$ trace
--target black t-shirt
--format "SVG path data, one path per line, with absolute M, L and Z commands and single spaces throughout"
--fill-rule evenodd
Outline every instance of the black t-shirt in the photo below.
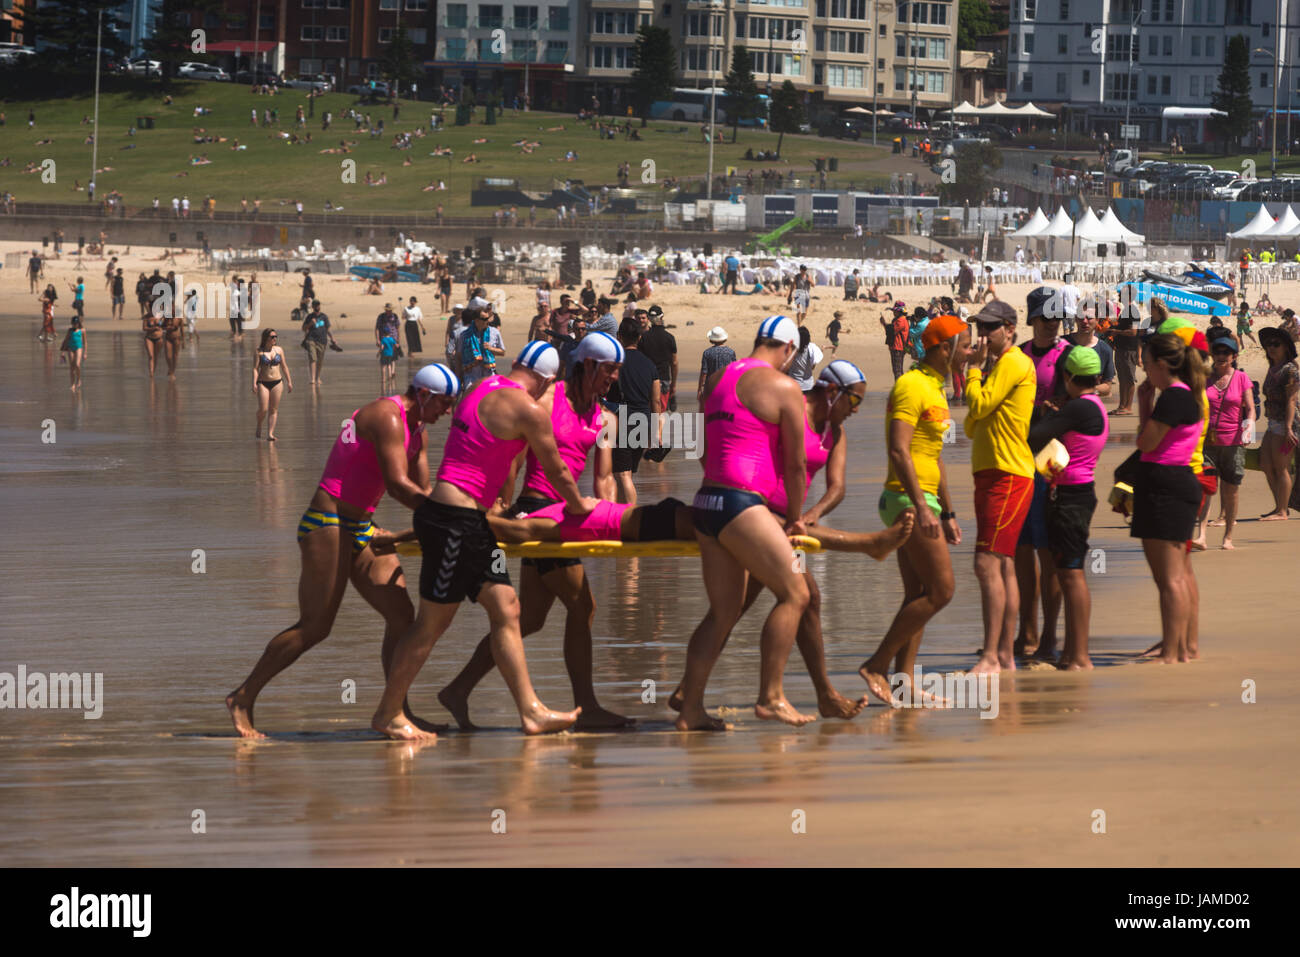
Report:
M 114 275 L 112 282 L 112 296 L 124 296 L 124 278 L 119 275 Z
M 39 274 L 42 268 L 42 260 L 38 256 L 34 256 L 29 259 L 29 272 L 33 274 Z
M 654 382 L 660 379 L 654 363 L 637 349 L 628 349 L 617 380 L 611 387 L 608 394 L 608 402 L 625 406 L 625 411 L 649 413 L 651 396 Z
M 1190 389 L 1178 388 L 1163 389 L 1155 402 L 1151 416 L 1152 420 L 1174 427 L 1190 425 L 1199 422 L 1201 418 L 1201 409 Z
M 639 341 L 638 350 L 654 363 L 659 379 L 663 381 L 671 381 L 671 361 L 677 350 L 675 337 L 665 329 L 659 326 L 652 325 L 650 329 L 643 333 Z
M 1140 336 L 1129 336 L 1114 334 L 1111 340 L 1114 351 L 1131 352 L 1137 352 L 1140 348 Z M 1134 328 L 1134 320 L 1122 312 L 1116 323 L 1115 330 L 1128 330 Z
M 313 298 L 314 290 L 313 282 L 310 276 L 305 276 L 302 286 L 302 297 L 309 299 Z
M 304 324 L 309 324 L 306 334 L 306 339 L 323 345 L 328 344 L 330 323 L 328 317 L 323 313 L 317 313 L 306 317 Z
M 838 338 L 841 327 L 841 321 L 836 319 L 829 323 L 826 331 L 828 340 L 835 342 Z
M 1077 432 L 1084 435 L 1097 436 L 1103 433 L 1105 425 L 1104 414 L 1096 403 L 1081 396 L 1065 403 L 1059 411 L 1044 416 L 1029 430 L 1028 441 L 1031 451 L 1037 454 L 1051 439 L 1058 439 L 1067 432 Z
M 596 294 L 594 289 L 588 288 L 584 288 L 580 294 L 580 300 L 584 307 L 590 307 L 596 304 Z

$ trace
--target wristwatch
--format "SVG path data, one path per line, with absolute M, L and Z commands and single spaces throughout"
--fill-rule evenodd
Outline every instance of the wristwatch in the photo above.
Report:
M 957 517 L 957 513 L 954 511 L 941 511 L 940 516 L 941 520 L 945 520 L 954 519 Z

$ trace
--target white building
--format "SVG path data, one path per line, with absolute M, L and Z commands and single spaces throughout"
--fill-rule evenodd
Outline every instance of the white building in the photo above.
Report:
M 1274 46 L 1278 33 L 1276 0 L 1011 0 L 1008 51 L 1007 101 L 1012 106 L 1030 102 L 1059 108 L 1070 129 L 1081 132 L 1106 131 L 1115 139 L 1125 119 L 1141 128 L 1141 140 L 1164 141 L 1178 128 L 1189 143 L 1199 136 L 1197 119 L 1177 128 L 1163 118 L 1165 108 L 1208 109 L 1222 68 L 1228 38 L 1243 34 L 1249 49 L 1253 100 L 1262 117 L 1272 109 L 1276 81 L 1279 117 L 1292 108 L 1300 108 L 1300 73 L 1293 73 L 1293 62 L 1300 54 L 1300 30 L 1286 28 L 1300 20 L 1300 0 L 1287 0 L 1281 4 L 1283 47 L 1278 53 L 1278 67 L 1274 73 Z

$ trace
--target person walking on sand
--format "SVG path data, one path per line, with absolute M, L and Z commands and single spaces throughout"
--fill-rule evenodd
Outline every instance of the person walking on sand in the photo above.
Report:
M 81 388 L 83 363 L 86 354 L 84 326 L 80 317 L 74 316 L 71 321 L 71 326 L 65 339 L 63 350 L 66 354 L 70 376 L 70 390 L 75 392 Z
M 871 694 L 884 703 L 893 705 L 889 676 L 890 665 L 910 682 L 926 624 L 951 601 L 955 586 L 949 546 L 961 544 L 962 532 L 950 497 L 945 467 L 941 455 L 945 434 L 952 425 L 943 385 L 953 363 L 965 361 L 971 343 L 968 325 L 954 316 L 939 316 L 929 324 L 923 336 L 924 358 L 894 382 L 887 404 L 885 424 L 889 472 L 877 506 L 882 524 L 891 527 L 905 510 L 915 513 L 915 529 L 896 552 L 904 592 L 901 604 L 874 654 L 858 669 Z
M 403 314 L 408 356 L 413 360 L 415 356 L 422 353 L 422 345 L 421 334 L 427 335 L 427 329 L 423 322 L 423 315 L 415 296 L 410 296 L 408 305 L 403 308 Z
M 275 329 L 267 329 L 262 332 L 261 340 L 253 362 L 253 388 L 258 400 L 255 438 L 260 439 L 263 421 L 267 423 L 267 441 L 276 442 L 275 429 L 278 418 L 278 409 L 282 396 L 280 390 L 282 384 L 288 393 L 293 391 L 292 380 L 287 364 L 287 357 L 278 341 L 278 335 Z
M 891 306 L 891 311 L 887 314 L 883 313 L 879 318 L 880 324 L 885 331 L 885 342 L 890 354 L 890 362 L 895 382 L 903 375 L 905 359 L 907 353 L 910 336 L 910 325 L 907 318 L 906 305 L 902 300 L 896 300 Z
M 385 675 L 390 674 L 395 646 L 414 616 L 401 565 L 394 548 L 397 537 L 373 524 L 373 513 L 384 493 L 411 508 L 428 495 L 429 475 L 424 428 L 451 410 L 460 384 L 447 367 L 432 363 L 418 371 L 404 394 L 379 398 L 354 411 L 333 446 L 323 474 L 296 531 L 301 560 L 298 621 L 272 638 L 247 679 L 225 699 L 236 733 L 245 738 L 265 738 L 254 726 L 254 705 L 265 684 L 330 635 L 348 583 L 386 620 L 380 657 Z M 408 725 L 431 727 L 412 716 L 403 699 L 397 706 Z
M 1210 410 L 1209 423 L 1204 454 L 1219 476 L 1220 510 L 1218 517 L 1207 524 L 1225 529 L 1221 548 L 1235 549 L 1232 538 L 1238 511 L 1239 494 L 1245 471 L 1245 446 L 1254 440 L 1256 418 L 1251 380 L 1245 372 L 1237 368 L 1236 361 L 1239 347 L 1235 338 L 1229 335 L 1210 340 L 1212 366 L 1207 378 L 1207 398 Z
M 564 502 L 568 514 L 578 517 L 592 513 L 598 501 L 583 496 L 558 450 L 549 415 L 537 400 L 553 382 L 559 369 L 559 353 L 547 343 L 531 341 L 518 356 L 509 375 L 493 375 L 477 383 L 457 405 L 433 489 L 403 503 L 415 509 L 412 537 L 418 538 L 424 556 L 419 586 L 420 602 L 418 615 L 396 646 L 386 687 L 372 720 L 372 728 L 391 738 L 403 740 L 429 739 L 437 735 L 413 725 L 402 708 L 407 693 L 437 640 L 450 626 L 463 600 L 481 604 L 489 618 L 492 656 L 514 698 L 525 734 L 537 734 L 563 730 L 573 725 L 582 711 L 553 712 L 539 701 L 528 674 L 520 630 L 519 603 L 486 515 L 501 493 L 516 456 L 526 448 L 532 450 L 552 487 Z
M 309 367 L 309 383 L 314 386 L 322 384 L 320 374 L 326 349 L 331 346 L 336 348 L 330 328 L 329 318 L 320 309 L 321 304 L 319 300 L 312 300 L 309 311 L 303 320 L 301 328 L 305 336 L 303 345 L 307 352 Z
M 796 322 L 801 326 L 810 309 L 811 292 L 816 284 L 815 278 L 809 273 L 806 265 L 801 265 L 787 295 L 787 304 L 793 303 Z
M 1289 513 L 1289 502 L 1293 479 L 1289 471 L 1289 464 L 1300 437 L 1300 369 L 1297 365 L 1297 347 L 1289 336 L 1277 327 L 1266 327 L 1260 331 L 1260 341 L 1270 362 L 1262 388 L 1264 413 L 1269 423 L 1261 444 L 1261 466 L 1274 499 L 1274 508 L 1260 517 L 1262 521 L 1287 520 Z

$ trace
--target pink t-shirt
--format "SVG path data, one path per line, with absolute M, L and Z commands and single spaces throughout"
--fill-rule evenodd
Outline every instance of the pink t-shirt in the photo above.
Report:
M 1209 403 L 1210 435 L 1208 441 L 1210 445 L 1231 446 L 1244 444 L 1241 428 L 1243 419 L 1242 408 L 1246 396 L 1251 390 L 1251 381 L 1248 375 L 1240 370 L 1235 369 L 1226 389 L 1220 390 L 1212 381 L 1207 383 L 1206 394 Z

